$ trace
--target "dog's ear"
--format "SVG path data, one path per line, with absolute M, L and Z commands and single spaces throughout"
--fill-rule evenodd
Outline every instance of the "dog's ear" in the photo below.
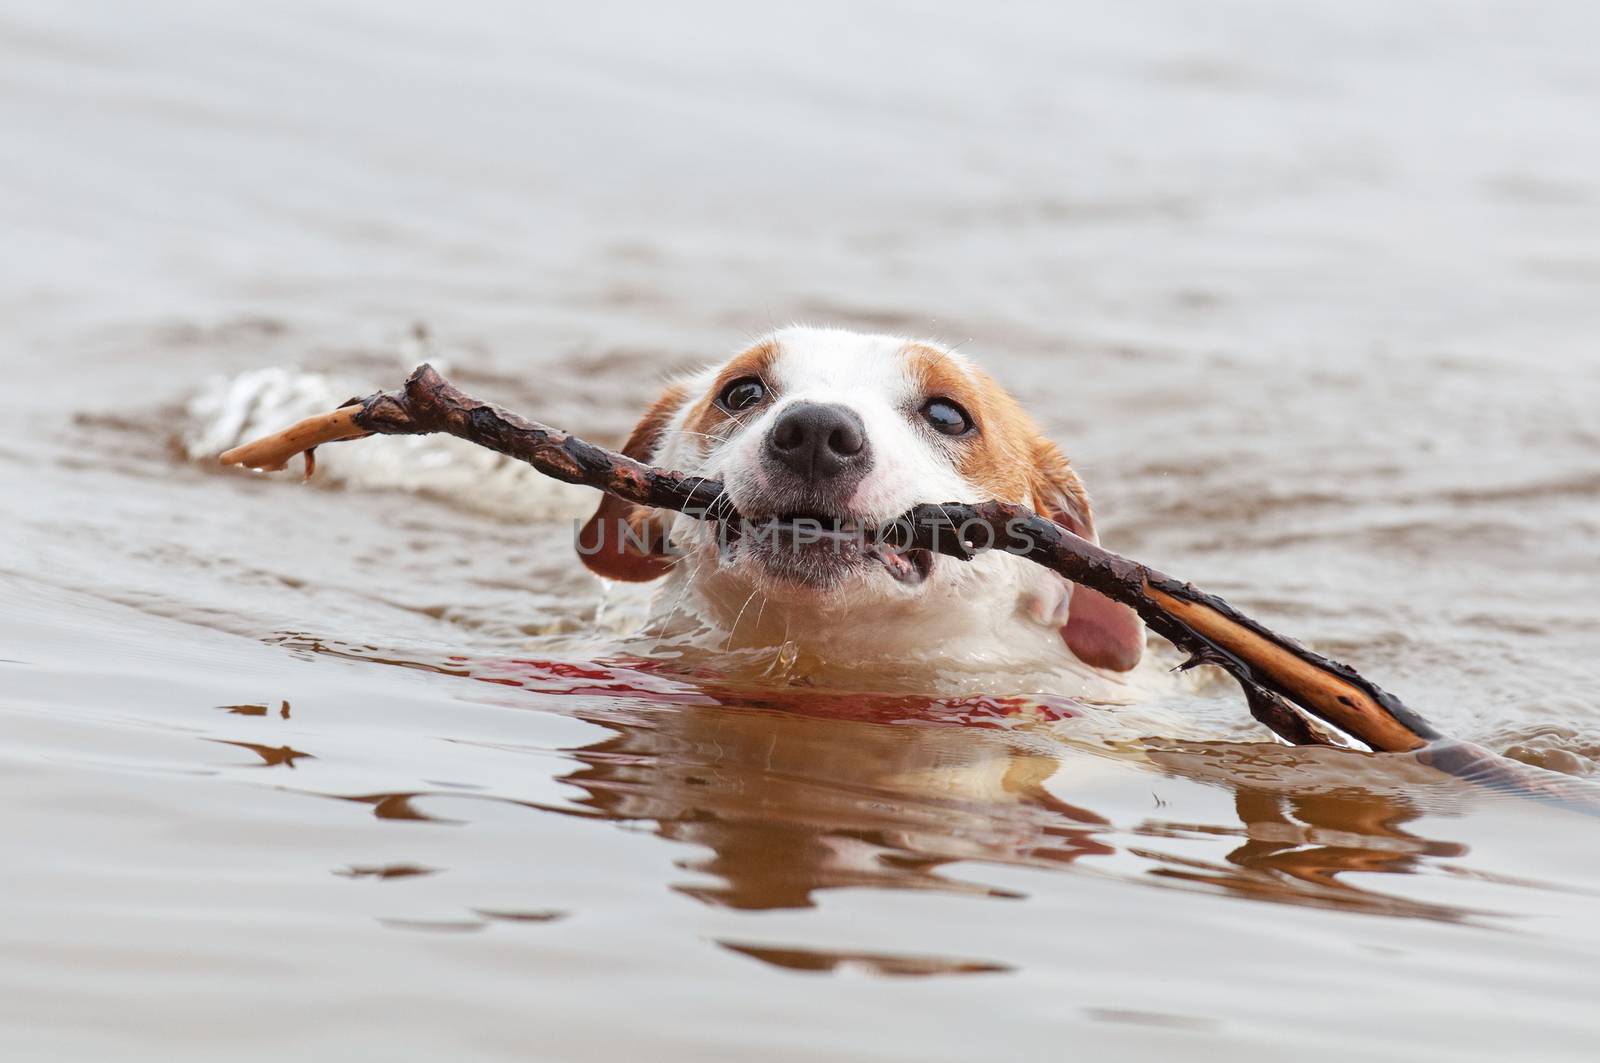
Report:
M 579 534 L 577 547 L 582 562 L 597 575 L 618 581 L 645 582 L 664 576 L 671 564 L 668 540 L 671 515 L 606 494 Z M 656 455 L 670 421 L 686 399 L 685 389 L 674 385 L 651 406 L 626 440 L 621 453 L 648 465 Z
M 1079 659 L 1092 666 L 1125 672 L 1137 666 L 1145 645 L 1144 624 L 1133 610 L 1082 584 L 1073 584 L 1067 623 L 1061 630 L 1065 643 Z M 1060 450 L 1047 440 L 1039 439 L 1034 446 L 1030 491 L 1034 509 L 1091 542 L 1098 543 L 1089 499 L 1085 487 Z

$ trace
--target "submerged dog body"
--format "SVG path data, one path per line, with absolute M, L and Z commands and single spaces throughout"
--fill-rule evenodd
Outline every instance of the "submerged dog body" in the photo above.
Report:
M 582 531 L 578 547 L 585 563 L 602 577 L 637 582 L 663 580 L 656 606 L 657 625 L 704 624 L 733 648 L 784 646 L 837 666 L 936 659 L 985 668 L 1048 667 L 1077 661 L 1108 673 L 1135 667 L 1145 644 L 1142 625 L 1131 610 L 998 549 L 967 563 L 920 550 L 898 551 L 882 531 L 918 502 L 1001 500 L 1026 504 L 1086 538 L 1096 539 L 1087 491 L 1061 452 L 1042 435 L 1018 403 L 965 357 L 929 343 L 832 329 L 790 328 L 772 334 L 727 361 L 672 384 L 640 421 L 623 450 L 640 461 L 720 480 L 742 520 L 736 525 L 637 507 L 608 496 Z

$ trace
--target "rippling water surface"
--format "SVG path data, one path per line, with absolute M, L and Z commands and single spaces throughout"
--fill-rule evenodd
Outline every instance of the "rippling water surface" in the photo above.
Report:
M 503 6 L 0 4 L 0 412 L 0 791 L 9 857 L 0 888 L 0 1042 L 10 1058 L 304 1058 L 1041 1059 L 1070 1054 L 1210 1058 L 1593 1058 L 1600 866 L 1593 818 L 1471 787 L 1400 757 L 1273 746 L 1215 677 L 1163 680 L 1132 710 L 1075 702 L 1049 690 L 940 697 L 821 689 L 779 659 L 686 660 L 628 638 L 638 596 L 597 586 L 571 556 L 569 521 L 589 500 L 462 451 L 389 439 L 325 450 L 316 483 L 225 475 L 200 456 L 255 426 L 222 416 L 230 386 L 262 420 L 393 383 L 426 356 L 478 393 L 600 439 L 619 439 L 668 371 L 719 358 L 773 325 L 801 319 L 935 336 L 974 354 L 1028 402 L 1096 489 L 1108 545 L 1187 578 L 1377 678 L 1452 733 L 1571 776 L 1591 776 L 1600 750 L 1596 544 L 1600 539 L 1600 77 L 1590 5 L 1430 4 L 1057 6 L 659 5 Z

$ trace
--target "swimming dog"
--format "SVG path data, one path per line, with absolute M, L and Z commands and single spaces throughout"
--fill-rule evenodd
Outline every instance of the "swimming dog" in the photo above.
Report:
M 775 331 L 724 362 L 672 382 L 640 420 L 622 449 L 644 463 L 720 480 L 739 519 L 737 527 L 605 498 L 578 536 L 578 551 L 591 571 L 610 580 L 662 583 L 654 614 L 664 624 L 691 619 L 721 633 L 729 647 L 788 646 L 836 664 L 939 659 L 1009 667 L 1079 662 L 1105 674 L 1132 671 L 1145 648 L 1144 628 L 1133 610 L 1000 549 L 966 562 L 917 549 L 899 550 L 882 530 L 917 503 L 998 500 L 1026 504 L 1088 540 L 1098 541 L 1088 491 L 1060 449 L 1045 437 L 1019 403 L 966 356 L 935 343 L 835 329 L 796 327 Z

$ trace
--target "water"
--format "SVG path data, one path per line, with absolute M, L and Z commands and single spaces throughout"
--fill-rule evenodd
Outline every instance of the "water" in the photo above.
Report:
M 858 696 L 800 687 L 784 659 L 686 667 L 627 638 L 637 597 L 600 590 L 571 556 L 569 522 L 587 499 L 454 453 L 381 440 L 326 450 L 312 486 L 221 474 L 183 449 L 222 430 L 203 396 L 264 369 L 310 405 L 397 382 L 415 360 L 436 357 L 470 390 L 598 439 L 619 439 L 671 370 L 717 357 L 794 318 L 932 335 L 968 350 L 1023 396 L 1096 490 L 1108 545 L 1201 585 L 1393 688 L 1448 732 L 1576 776 L 1592 775 L 1600 744 L 1594 568 L 1600 492 L 1600 298 L 1600 84 L 1589 5 L 1338 4 L 1284 11 L 1254 4 L 895 6 L 477 6 L 77 4 L 0 4 L 0 366 L 0 735 L 8 860 L 0 934 L 0 1041 L 10 1058 L 309 1056 L 598 1059 L 1034 1059 L 1076 1053 L 1199 1058 L 1589 1058 L 1593 1053 L 1600 872 L 1591 819 L 1467 786 L 1399 758 L 1269 746 L 1227 685 L 1201 676 L 1129 711 L 1038 696 Z

